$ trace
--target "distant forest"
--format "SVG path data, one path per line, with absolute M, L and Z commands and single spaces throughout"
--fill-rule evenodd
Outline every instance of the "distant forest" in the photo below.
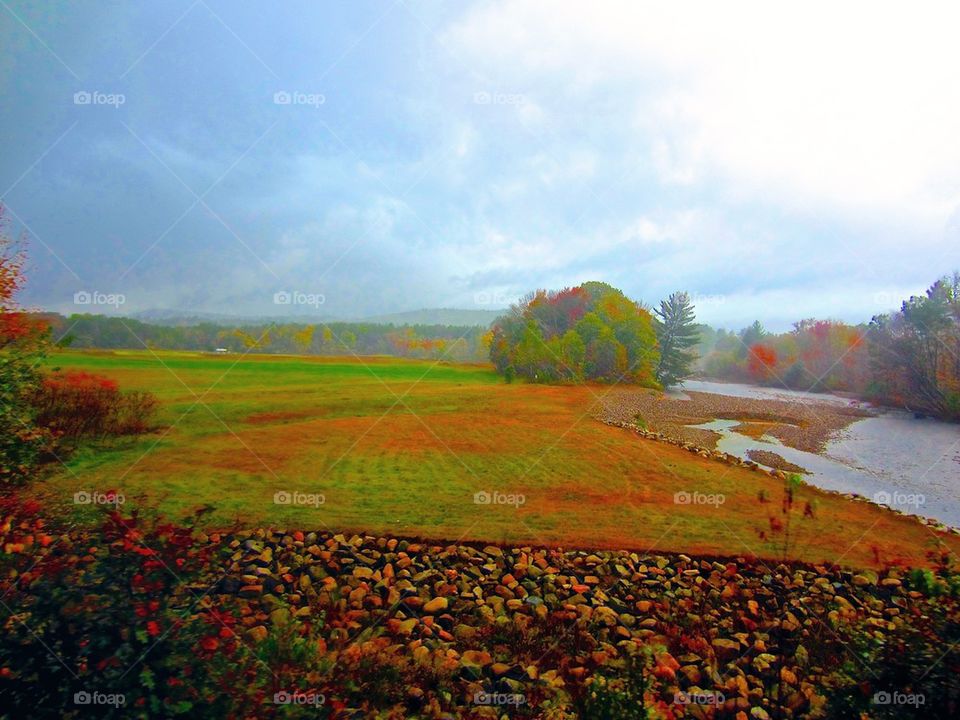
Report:
M 131 318 L 86 314 L 63 315 L 46 313 L 41 316 L 51 327 L 53 337 L 59 344 L 76 348 L 131 349 L 158 349 L 212 351 L 222 348 L 232 352 L 248 352 L 332 355 L 386 355 L 414 358 L 435 358 L 461 362 L 486 361 L 488 352 L 489 334 L 486 328 L 475 326 L 431 325 L 396 326 L 391 324 L 336 322 L 320 324 L 274 323 L 252 324 L 233 328 L 210 322 L 177 326 L 148 323 Z

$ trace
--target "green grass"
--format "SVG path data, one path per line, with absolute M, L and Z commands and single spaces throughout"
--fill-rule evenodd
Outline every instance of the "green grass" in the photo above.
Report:
M 204 521 L 211 526 L 250 525 L 402 533 L 437 538 L 777 556 L 782 540 L 769 536 L 769 516 L 779 507 L 780 489 L 768 476 L 724 466 L 601 424 L 588 415 L 603 386 L 553 387 L 503 383 L 489 367 L 379 358 L 350 359 L 283 356 L 223 356 L 182 352 L 61 351 L 48 359 L 48 365 L 99 373 L 118 379 L 123 388 L 150 390 L 161 400 L 158 431 L 144 436 L 91 444 L 77 451 L 43 483 L 45 492 L 85 519 L 96 511 L 70 503 L 74 491 L 120 489 L 127 498 L 127 510 L 142 504 L 179 518 L 204 505 L 213 509 Z M 797 520 L 795 554 L 810 560 L 834 559 L 863 563 L 897 557 L 921 559 L 932 534 L 911 521 L 805 487 L 799 494 L 817 504 L 817 518 Z M 723 508 L 675 505 L 672 495 L 679 490 L 726 494 Z M 275 492 L 324 494 L 326 502 L 318 507 L 274 504 Z M 524 495 L 527 501 L 519 507 L 473 503 L 476 491 Z M 759 490 L 767 490 L 772 503 L 757 502 Z

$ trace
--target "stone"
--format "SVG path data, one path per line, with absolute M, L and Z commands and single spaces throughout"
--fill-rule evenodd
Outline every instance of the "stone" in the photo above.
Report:
M 740 655 L 740 645 L 737 641 L 721 638 L 716 638 L 711 643 L 718 658 L 724 661 L 734 659 Z
M 434 614 L 446 610 L 449 604 L 447 597 L 437 597 L 425 603 L 422 608 L 423 612 L 427 614 Z

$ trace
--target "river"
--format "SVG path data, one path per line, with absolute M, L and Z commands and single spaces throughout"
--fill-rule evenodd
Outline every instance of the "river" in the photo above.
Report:
M 877 415 L 856 421 L 829 441 L 822 455 L 792 449 L 769 435 L 757 440 L 731 430 L 739 421 L 717 420 L 696 427 L 713 430 L 721 435 L 716 449 L 745 458 L 749 449 L 772 451 L 811 472 L 804 478 L 812 484 L 831 490 L 856 493 L 880 501 L 904 512 L 934 518 L 952 527 L 960 527 L 960 425 L 940 422 L 931 418 L 919 419 L 907 412 L 895 410 L 876 410 Z M 687 381 L 680 392 L 686 390 L 740 397 L 783 400 L 806 403 L 865 404 L 835 395 L 708 381 Z

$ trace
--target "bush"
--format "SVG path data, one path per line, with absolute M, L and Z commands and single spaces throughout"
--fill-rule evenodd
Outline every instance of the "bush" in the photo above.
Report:
M 914 718 L 953 718 L 960 712 L 960 575 L 941 557 L 936 571 L 917 569 L 909 573 L 908 584 L 916 596 L 884 627 L 872 619 L 839 629 L 844 637 L 849 637 L 847 659 L 829 680 L 827 692 L 829 717 Z
M 50 527 L 40 503 L 8 495 L 0 497 L 0 595 L 7 608 L 0 637 L 0 718 L 19 718 L 100 717 L 247 717 L 251 711 L 269 701 L 268 678 L 240 635 L 242 611 L 228 600 L 212 603 L 209 594 L 218 577 L 208 574 L 221 547 L 197 538 L 192 529 L 132 514 L 106 513 L 102 527 L 66 533 Z M 100 697 L 85 706 L 84 695 Z
M 40 376 L 33 366 L 33 355 L 20 353 L 17 349 L 0 350 L 0 485 L 10 485 L 21 484 L 31 477 L 49 440 L 49 433 L 36 423 L 35 414 L 30 398 L 40 385 Z
M 121 392 L 116 382 L 108 378 L 83 372 L 70 371 L 51 375 L 44 379 L 34 398 L 37 424 L 49 429 L 59 438 L 75 439 L 140 433 L 150 429 L 150 423 L 158 404 L 154 395 L 142 391 Z
M 650 654 L 646 652 L 638 655 L 628 656 L 625 661 L 623 672 L 610 676 L 598 671 L 587 683 L 583 695 L 579 700 L 578 717 L 591 720 L 644 720 L 650 716 L 646 708 L 651 700 L 648 696 L 651 686 L 652 664 Z

